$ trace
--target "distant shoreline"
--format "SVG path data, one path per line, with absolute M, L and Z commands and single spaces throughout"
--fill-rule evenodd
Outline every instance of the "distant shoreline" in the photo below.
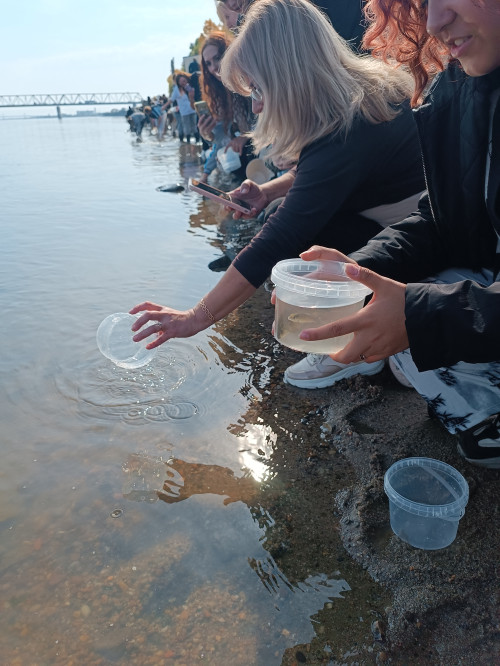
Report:
M 122 109 L 114 111 L 94 113 L 92 112 L 86 112 L 71 114 L 61 114 L 61 119 L 72 118 L 83 118 L 106 117 L 125 117 L 126 109 Z M 0 115 L 0 120 L 22 120 L 45 119 L 60 119 L 56 114 L 51 114 L 49 115 Z

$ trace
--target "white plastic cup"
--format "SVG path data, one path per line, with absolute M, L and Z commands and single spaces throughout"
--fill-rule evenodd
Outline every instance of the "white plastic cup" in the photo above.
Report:
M 371 293 L 370 289 L 360 283 L 350 279 L 345 273 L 345 263 L 333 261 L 304 261 L 300 259 L 289 259 L 278 262 L 273 268 L 271 278 L 275 286 L 276 297 L 275 314 L 275 337 L 282 344 L 293 349 L 310 353 L 320 353 L 327 354 L 339 351 L 345 347 L 353 337 L 352 333 L 328 339 L 315 341 L 304 341 L 299 336 L 302 330 L 321 326 L 353 314 L 362 308 L 366 296 Z
M 134 334 L 131 328 L 137 317 L 128 313 L 114 313 L 105 318 L 98 327 L 96 336 L 97 346 L 103 355 L 121 368 L 134 369 L 144 366 L 152 360 L 156 353 L 156 349 L 149 350 L 145 347 L 152 339 L 146 339 L 140 342 L 134 342 L 132 338 Z
M 246 177 L 259 185 L 261 185 L 269 181 L 273 175 L 270 169 L 268 169 L 265 163 L 262 159 L 256 158 L 249 162 L 246 168 Z
M 231 147 L 227 148 L 223 147 L 217 151 L 217 159 L 220 165 L 225 172 L 232 172 L 236 170 L 241 167 L 241 162 L 239 154 L 232 149 Z
M 459 520 L 464 515 L 469 493 L 467 481 L 455 468 L 443 462 L 429 458 L 415 457 L 401 460 L 392 465 L 387 471 L 384 478 L 384 488 L 389 500 L 391 529 L 400 539 L 417 548 L 428 550 L 435 550 L 447 547 L 454 541 L 457 533 Z

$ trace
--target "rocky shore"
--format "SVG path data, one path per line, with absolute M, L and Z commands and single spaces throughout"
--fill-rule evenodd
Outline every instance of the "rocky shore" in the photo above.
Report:
M 253 379 L 263 385 L 262 399 L 247 413 L 247 419 L 260 418 L 277 432 L 286 432 L 293 445 L 278 443 L 270 465 L 285 486 L 285 496 L 294 497 L 299 510 L 289 501 L 287 515 L 274 498 L 267 501 L 276 524 L 266 546 L 290 580 L 302 576 L 301 569 L 327 571 L 342 561 L 342 567 L 352 566 L 352 575 L 366 598 L 376 591 L 370 635 L 358 639 L 356 650 L 342 654 L 335 650 L 341 632 L 353 631 L 353 624 L 336 617 L 322 616 L 322 632 L 309 644 L 293 648 L 284 655 L 282 664 L 396 664 L 485 665 L 500 664 L 500 643 L 498 606 L 499 514 L 499 472 L 471 466 L 457 454 L 454 438 L 429 417 L 425 402 L 412 390 L 399 386 L 387 367 L 377 376 L 345 379 L 332 388 L 310 391 L 283 385 L 283 370 L 302 356 L 279 345 L 270 335 L 273 312 L 265 286 L 223 322 L 225 336 L 260 360 Z M 388 501 L 383 488 L 384 473 L 393 462 L 409 456 L 426 456 L 450 463 L 466 477 L 471 495 L 455 541 L 445 549 L 430 551 L 415 549 L 394 536 L 390 527 Z

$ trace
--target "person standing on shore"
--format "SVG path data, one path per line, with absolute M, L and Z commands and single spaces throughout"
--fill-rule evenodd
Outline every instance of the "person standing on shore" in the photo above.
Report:
M 354 339 L 333 358 L 345 364 L 361 359 L 370 364 L 390 355 L 395 374 L 415 388 L 427 401 L 430 411 L 457 440 L 459 453 L 473 464 L 500 469 L 500 279 L 500 4 L 493 0 L 368 0 L 367 9 L 371 22 L 364 40 L 380 57 L 408 65 L 415 79 L 414 105 L 427 89 L 427 93 L 414 114 L 420 135 L 428 189 L 414 214 L 377 235 L 365 247 L 349 255 L 316 246 L 301 255 L 305 260 L 330 259 L 351 262 L 346 268 L 349 276 L 374 290 L 372 301 L 356 315 L 316 329 L 303 330 L 301 337 L 306 340 L 318 340 L 354 332 Z M 428 87 L 430 72 L 438 66 L 443 70 Z
M 175 80 L 176 84 L 174 87 L 171 97 L 169 101 L 174 105 L 178 105 L 181 120 L 182 132 L 182 137 L 179 132 L 179 137 L 182 142 L 184 137 L 189 144 L 192 136 L 197 140 L 198 134 L 196 118 L 197 118 L 194 106 L 194 90 L 189 83 L 189 75 L 184 72 L 180 72 L 176 76 Z

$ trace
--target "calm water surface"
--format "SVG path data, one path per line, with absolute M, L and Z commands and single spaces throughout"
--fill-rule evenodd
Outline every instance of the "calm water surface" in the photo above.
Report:
M 282 664 L 290 650 L 320 635 L 318 612 L 342 613 L 354 586 L 347 569 L 323 571 L 306 561 L 300 580 L 291 580 L 271 556 L 266 537 L 276 518 L 257 500 L 263 483 L 281 503 L 287 502 L 287 491 L 273 475 L 269 463 L 280 434 L 265 418 L 248 419 L 249 408 L 262 400 L 269 360 L 233 343 L 223 325 L 161 347 L 152 365 L 131 372 L 116 367 L 99 354 L 95 340 L 96 327 L 109 313 L 124 311 L 146 298 L 178 308 L 192 307 L 220 278 L 206 266 L 219 253 L 221 213 L 192 193 L 161 193 L 155 187 L 182 181 L 198 172 L 196 146 L 182 146 L 170 136 L 161 144 L 147 135 L 143 144 L 134 144 L 122 118 L 0 121 L 0 191 L 1 195 L 0 292 L 0 403 L 2 464 L 0 468 L 0 577 L 2 663 L 10 665 L 192 664 L 200 662 L 226 666 Z M 338 634 L 338 652 L 348 663 L 360 631 L 353 628 L 352 635 Z M 362 637 L 370 633 L 369 605 L 355 613 Z

